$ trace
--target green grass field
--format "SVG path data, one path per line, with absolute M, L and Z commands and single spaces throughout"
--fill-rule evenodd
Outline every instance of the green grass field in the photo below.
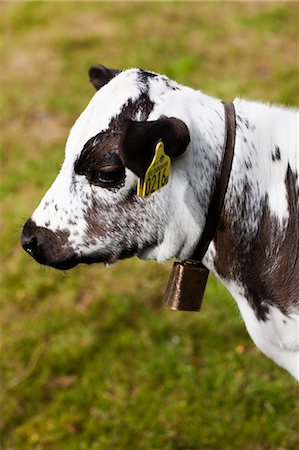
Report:
M 171 264 L 160 265 L 135 259 L 121 262 L 109 269 L 99 266 L 81 266 L 66 273 L 40 267 L 21 250 L 19 243 L 20 230 L 55 177 L 63 160 L 64 144 L 70 127 L 94 93 L 87 76 L 88 66 L 97 63 L 119 68 L 137 66 L 164 73 L 181 82 L 227 100 L 240 96 L 298 106 L 298 3 L 199 3 L 193 2 L 163 3 L 58 3 L 0 3 L 1 57 L 1 256 L 3 269 L 1 273 L 1 439 L 4 450 L 130 450 L 145 449 L 294 450 L 299 448 L 299 389 L 292 378 L 258 351 L 248 336 L 234 301 L 226 291 L 211 277 L 201 313 L 176 313 L 165 309 L 161 300 Z

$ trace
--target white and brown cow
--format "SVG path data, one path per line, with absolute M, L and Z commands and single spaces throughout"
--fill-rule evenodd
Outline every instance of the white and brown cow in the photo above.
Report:
M 101 262 L 110 264 L 120 259 L 136 255 L 142 258 L 164 261 L 171 258 L 188 259 L 196 246 L 204 227 L 211 194 L 221 165 L 225 132 L 224 107 L 220 100 L 210 97 L 158 74 L 136 69 L 117 71 L 95 66 L 90 71 L 90 77 L 97 91 L 74 125 L 67 140 L 64 163 L 56 179 L 23 229 L 22 242 L 24 249 L 40 263 L 64 270 L 81 263 Z M 237 99 L 233 101 L 236 113 L 236 129 L 234 159 L 219 225 L 202 262 L 224 283 L 236 300 L 249 333 L 256 344 L 265 353 L 299 380 L 299 181 L 298 110 Z M 152 159 L 154 146 L 159 139 L 164 140 L 166 152 L 172 159 L 170 180 L 166 186 L 146 198 L 136 196 L 137 175 L 141 175 Z

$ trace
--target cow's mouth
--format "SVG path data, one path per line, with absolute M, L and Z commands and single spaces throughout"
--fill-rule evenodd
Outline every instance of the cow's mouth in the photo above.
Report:
M 24 226 L 21 238 L 21 243 L 25 251 L 40 264 L 52 267 L 59 270 L 68 270 L 74 267 L 80 263 L 90 264 L 98 262 L 109 263 L 109 256 L 104 254 L 96 253 L 92 255 L 83 256 L 75 253 L 68 241 L 69 231 L 67 230 L 58 231 L 54 232 L 44 227 L 39 227 L 30 218 Z
M 72 257 L 72 258 L 62 261 L 54 262 L 45 264 L 56 269 L 61 270 L 67 270 L 71 269 L 76 266 L 79 262 L 77 258 Z
M 45 264 L 56 269 L 61 270 L 68 270 L 73 268 L 79 264 L 87 264 L 89 265 L 94 263 L 98 263 L 111 264 L 111 263 L 107 257 L 93 256 L 77 257 L 79 256 L 73 256 L 68 259 L 60 261 L 54 262 L 48 262 L 43 264 Z
M 61 260 L 52 262 L 52 261 L 43 262 L 39 261 L 42 264 L 47 265 L 56 269 L 61 270 L 68 270 L 73 268 L 79 264 L 88 264 L 101 263 L 109 266 L 120 260 L 126 259 L 134 256 L 138 256 L 142 259 L 144 259 L 146 252 L 150 252 L 152 250 L 156 247 L 157 243 L 153 244 L 150 244 L 144 248 L 141 253 L 138 252 L 136 247 L 128 249 L 123 249 L 122 251 L 110 254 L 98 253 L 86 256 L 82 256 L 74 255 L 66 259 Z

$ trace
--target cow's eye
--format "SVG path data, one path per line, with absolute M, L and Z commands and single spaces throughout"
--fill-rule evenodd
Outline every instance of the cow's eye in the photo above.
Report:
M 91 184 L 103 187 L 115 187 L 119 185 L 123 181 L 125 177 L 125 169 L 123 166 L 116 165 L 112 166 L 105 166 L 91 172 L 88 177 Z

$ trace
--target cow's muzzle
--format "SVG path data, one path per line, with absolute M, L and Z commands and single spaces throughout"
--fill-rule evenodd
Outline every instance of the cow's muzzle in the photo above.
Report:
M 66 230 L 61 230 L 53 231 L 46 228 L 37 226 L 30 218 L 24 225 L 21 237 L 21 243 L 24 250 L 40 264 L 52 266 L 58 269 L 65 270 L 75 266 L 77 263 L 77 259 L 74 254 L 74 252 L 68 241 L 69 232 Z

